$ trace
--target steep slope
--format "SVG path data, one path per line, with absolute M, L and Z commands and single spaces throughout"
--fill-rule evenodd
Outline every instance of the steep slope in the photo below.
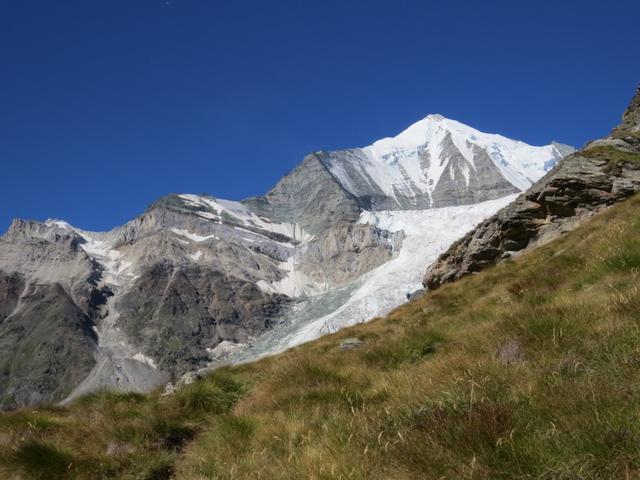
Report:
M 130 223 L 103 236 L 93 253 L 106 259 L 116 259 L 116 264 L 105 263 L 103 280 L 111 294 L 105 316 L 95 323 L 98 334 L 97 364 L 71 394 L 70 399 L 98 388 L 113 387 L 123 390 L 146 391 L 186 372 L 206 365 L 210 359 L 210 352 L 221 341 L 241 342 L 268 329 L 289 299 L 278 292 L 265 292 L 259 288 L 260 282 L 276 282 L 284 277 L 278 265 L 290 256 L 301 232 L 295 225 L 264 221 L 239 203 L 192 195 L 165 197 L 151 206 L 145 214 Z
M 298 224 L 313 236 L 331 227 L 337 221 L 353 222 L 359 217 L 360 208 L 356 200 L 336 182 L 315 154 L 310 154 L 304 158 L 303 162 L 278 182 L 276 186 L 263 197 L 250 198 L 242 202 L 259 215 L 274 219 L 282 222 L 292 222 Z
M 84 240 L 74 233 L 55 226 L 46 226 L 40 223 L 15 220 L 5 235 L 0 238 L 0 328 L 0 408 L 41 402 L 50 398 L 61 398 L 87 375 L 95 363 L 93 356 L 97 334 L 92 330 L 93 320 L 99 315 L 106 296 L 96 287 L 97 267 L 82 248 Z
M 142 215 L 109 232 L 87 232 L 58 219 L 44 222 L 17 222 L 0 241 L 1 299 L 0 342 L 8 347 L 0 355 L 5 388 L 0 391 L 0 407 L 12 407 L 48 400 L 72 400 L 85 393 L 105 387 L 128 391 L 147 391 L 190 372 L 210 366 L 234 349 L 237 361 L 272 353 L 326 333 L 388 312 L 420 286 L 421 269 L 456 238 L 511 200 L 507 194 L 520 191 L 563 156 L 564 146 L 533 147 L 495 135 L 484 134 L 441 116 L 429 116 L 398 136 L 361 149 L 313 153 L 265 195 L 238 202 L 202 195 L 182 194 L 165 196 L 152 204 Z M 42 315 L 42 308 L 57 312 L 54 319 Z
M 599 210 L 621 201 L 640 190 L 640 87 L 623 116 L 623 123 L 608 137 L 588 143 L 582 150 L 570 155 L 514 202 L 481 224 L 456 243 L 428 268 L 423 284 L 430 289 L 438 288 L 441 284 L 481 270 L 516 253 L 549 240 L 566 230 L 572 229 Z
M 575 231 L 480 274 L 461 279 L 394 311 L 386 318 L 353 327 L 257 363 L 222 369 L 168 396 L 103 393 L 90 395 L 68 408 L 28 410 L 0 415 L 0 476 L 24 478 L 237 478 L 291 479 L 306 478 L 440 479 L 633 478 L 639 476 L 640 394 L 633 380 L 640 375 L 638 321 L 640 252 L 640 199 L 637 195 L 592 217 Z

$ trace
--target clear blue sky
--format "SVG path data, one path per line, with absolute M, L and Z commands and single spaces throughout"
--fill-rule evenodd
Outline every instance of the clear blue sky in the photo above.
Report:
M 638 27 L 640 1 L 398 1 L 374 1 L 58 0 L 0 0 L 0 230 L 4 231 L 13 217 L 40 219 L 61 218 L 86 229 L 108 229 L 132 218 L 159 196 L 173 192 L 206 193 L 235 200 L 265 192 L 310 151 L 366 145 L 379 138 L 395 134 L 429 113 L 440 113 L 484 131 L 499 133 L 537 145 L 555 140 L 577 145 L 607 133 L 618 121 L 640 78 Z

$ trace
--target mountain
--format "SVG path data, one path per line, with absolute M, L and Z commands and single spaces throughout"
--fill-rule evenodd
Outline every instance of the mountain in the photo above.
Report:
M 361 207 L 367 210 L 399 210 L 432 208 L 481 202 L 525 190 L 573 149 L 556 143 L 543 147 L 535 147 L 497 135 L 486 134 L 436 114 L 419 121 L 395 137 L 382 139 L 365 148 L 334 152 L 320 153 L 319 158 L 343 188 L 357 199 Z
M 432 289 L 471 273 L 475 273 L 500 261 L 547 242 L 564 232 L 573 229 L 601 210 L 624 200 L 640 190 L 640 86 L 629 106 L 624 112 L 622 123 L 607 137 L 590 142 L 581 150 L 570 155 L 512 203 L 485 221 L 458 241 L 434 263 L 430 265 L 424 280 L 425 287 Z
M 5 408 L 73 398 L 103 387 L 145 392 L 194 370 L 228 361 L 239 362 L 270 354 L 346 326 L 381 315 L 406 300 L 406 295 L 419 288 L 424 267 L 457 238 L 513 199 L 572 150 L 557 143 L 540 148 L 482 132 L 433 114 L 396 136 L 363 148 L 310 154 L 266 195 L 235 202 L 205 195 L 175 194 L 158 199 L 140 216 L 109 232 L 88 232 L 60 220 L 37 221 L 15 220 L 0 242 L 0 406 Z
M 640 376 L 640 333 L 638 328 L 640 252 L 640 193 L 630 194 L 639 165 L 637 109 L 632 109 L 611 136 L 592 143 L 552 171 L 513 204 L 518 205 L 534 190 L 554 199 L 554 213 L 565 204 L 564 216 L 555 213 L 536 223 L 513 215 L 510 205 L 467 235 L 482 245 L 485 231 L 506 231 L 507 218 L 515 229 L 544 224 L 555 230 L 552 240 L 539 230 L 518 254 L 470 276 L 462 272 L 382 318 L 356 325 L 260 361 L 217 369 L 170 393 L 157 390 L 147 395 L 109 391 L 90 393 L 67 407 L 50 406 L 0 413 L 0 478 L 288 479 L 313 478 L 432 479 L 614 479 L 639 477 L 640 391 L 634 380 Z M 362 212 L 384 230 L 397 211 Z M 463 206 L 427 210 L 432 215 L 442 211 L 442 219 Z M 465 240 L 454 245 L 439 263 L 453 257 Z M 430 226 L 406 222 L 402 228 L 422 230 Z M 566 213 L 591 210 L 581 218 Z M 421 211 L 400 211 L 417 217 Z

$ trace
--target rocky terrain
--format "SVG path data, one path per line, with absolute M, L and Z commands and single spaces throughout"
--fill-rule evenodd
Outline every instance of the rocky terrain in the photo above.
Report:
M 146 391 L 206 366 L 232 350 L 240 352 L 238 360 L 253 358 L 306 341 L 341 327 L 381 315 L 403 302 L 407 294 L 419 287 L 422 269 L 459 236 L 510 201 L 513 195 L 528 188 L 572 149 L 556 144 L 536 148 L 498 135 L 486 134 L 438 115 L 430 115 L 395 137 L 381 140 L 366 148 L 311 153 L 267 194 L 238 202 L 191 194 L 168 195 L 155 202 L 140 216 L 109 232 L 87 232 L 60 220 L 34 221 L 16 220 L 0 239 L 0 408 L 72 399 L 99 388 Z
M 424 280 L 425 287 L 435 289 L 444 283 L 456 280 L 466 275 L 477 272 L 513 255 L 547 242 L 567 230 L 571 230 L 600 210 L 623 200 L 640 190 L 640 87 L 623 115 L 623 121 L 608 137 L 590 142 L 582 150 L 570 155 L 517 199 L 456 242 L 429 267 Z

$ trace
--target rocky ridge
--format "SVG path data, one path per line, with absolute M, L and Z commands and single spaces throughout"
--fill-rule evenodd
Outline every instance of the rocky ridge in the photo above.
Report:
M 552 170 L 512 203 L 481 223 L 477 227 L 455 243 L 432 264 L 428 268 L 423 282 L 426 288 L 435 289 L 443 284 L 480 271 L 504 259 L 544 243 L 575 227 L 600 210 L 619 202 L 640 191 L 640 86 L 623 116 L 623 121 L 608 137 L 590 142 L 581 150 L 567 157 Z

